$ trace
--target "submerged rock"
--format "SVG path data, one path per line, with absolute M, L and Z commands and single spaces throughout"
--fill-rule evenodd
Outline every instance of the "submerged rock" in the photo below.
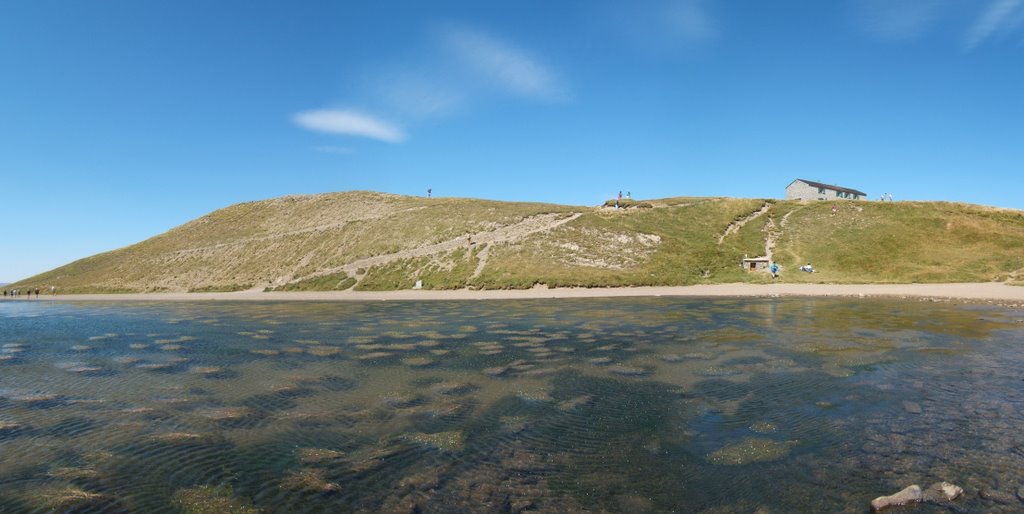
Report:
M 172 498 L 172 502 L 177 509 L 186 514 L 255 514 L 261 512 L 250 500 L 234 496 L 230 487 L 201 486 L 193 488 L 179 490 L 175 492 Z
M 241 419 L 251 415 L 255 412 L 247 407 L 213 407 L 211 408 L 203 408 L 195 410 L 195 414 L 200 417 L 214 421 L 228 421 Z
M 108 498 L 103 494 L 86 491 L 75 486 L 69 486 L 62 487 L 58 486 L 44 489 L 38 495 L 38 499 L 43 506 L 54 511 L 76 511 L 79 509 L 86 511 L 92 510 L 99 506 L 98 504 Z
M 931 503 L 941 504 L 955 500 L 963 494 L 963 489 L 955 485 L 948 482 L 939 482 L 932 485 L 923 492 L 923 501 Z
M 313 491 L 323 493 L 331 493 L 341 491 L 341 486 L 336 483 L 328 481 L 325 477 L 325 471 L 320 469 L 303 469 L 286 476 L 279 486 L 283 489 L 301 491 Z
M 212 375 L 221 373 L 225 370 L 223 368 L 216 366 L 195 366 L 190 368 L 190 372 L 195 373 L 202 375 Z
M 773 433 L 777 431 L 777 427 L 774 423 L 767 422 L 761 421 L 763 422 L 757 422 L 750 426 L 751 430 L 758 433 Z
M 435 361 L 429 358 L 425 357 L 411 357 L 402 359 L 401 360 L 402 364 L 413 367 L 425 367 L 433 365 Z
M 620 365 L 608 367 L 608 371 L 615 374 L 634 377 L 639 376 L 644 376 L 650 374 L 650 371 L 642 368 Z
M 168 371 L 173 370 L 175 365 L 170 363 L 145 363 L 143 364 L 137 364 L 135 368 L 144 370 L 149 371 Z
M 918 403 L 909 401 L 903 401 L 903 406 L 905 411 L 909 413 L 916 414 L 922 414 L 922 408 Z
M 11 437 L 16 436 L 26 430 L 25 426 L 19 423 L 0 420 L 0 440 L 6 437 Z
M 320 465 L 340 461 L 346 457 L 346 453 L 341 451 L 319 448 L 302 448 L 297 451 L 298 459 L 300 463 L 310 465 Z
M 502 366 L 497 367 L 492 367 L 483 369 L 482 372 L 483 374 L 494 377 L 500 376 L 504 374 L 508 371 L 508 367 Z
M 355 360 L 364 361 L 370 361 L 388 358 L 392 357 L 396 354 L 389 352 L 384 352 L 372 352 L 368 353 L 358 356 L 354 357 Z
M 1016 497 L 1012 494 L 996 490 L 988 489 L 983 489 L 979 491 L 979 497 L 1002 505 L 1011 505 L 1019 503 Z
M 457 431 L 446 431 L 448 432 L 430 433 L 419 433 L 409 434 L 405 437 L 409 440 L 447 452 L 454 452 L 462 449 L 465 442 L 465 436 L 463 432 Z
M 463 382 L 449 382 L 441 382 L 436 384 L 431 387 L 431 391 L 436 394 L 445 395 L 463 395 L 473 391 L 479 387 L 474 384 Z
M 52 477 L 71 481 L 80 480 L 90 480 L 98 478 L 100 475 L 98 471 L 92 468 L 82 467 L 62 467 L 51 469 L 47 474 Z
M 65 369 L 67 371 L 73 373 L 85 375 L 92 375 L 101 373 L 103 370 L 102 368 L 94 366 L 88 366 L 83 365 L 79 366 L 73 366 Z
M 739 443 L 727 446 L 708 455 L 707 460 L 713 464 L 726 465 L 743 465 L 758 462 L 767 462 L 781 459 L 788 456 L 791 447 L 797 443 L 791 441 L 783 442 L 761 438 L 749 438 Z
M 170 433 L 157 434 L 152 436 L 152 439 L 166 443 L 183 443 L 200 441 L 206 439 L 204 435 L 186 432 L 168 432 Z
M 65 402 L 62 398 L 55 395 L 45 394 L 29 394 L 27 395 L 23 395 L 10 397 L 11 400 L 22 403 L 25 407 L 41 409 L 53 407 L 65 404 Z
M 531 426 L 532 422 L 529 417 L 521 415 L 515 415 L 513 416 L 501 416 L 499 420 L 503 429 L 509 432 L 514 433 L 522 432 Z
M 573 410 L 580 406 L 590 404 L 594 398 L 592 395 L 583 395 L 581 396 L 566 400 L 558 403 L 557 406 L 560 410 L 567 411 Z
M 381 402 L 385 405 L 389 407 L 401 409 L 413 407 L 421 403 L 420 398 L 412 395 L 397 393 L 383 395 L 381 398 Z
M 879 497 L 871 501 L 871 510 L 876 512 L 890 507 L 899 506 L 922 501 L 923 497 L 923 493 L 919 485 L 912 485 L 892 495 Z
M 308 348 L 306 351 L 310 354 L 319 357 L 327 357 L 336 355 L 341 352 L 341 348 L 333 346 L 316 346 L 318 347 Z

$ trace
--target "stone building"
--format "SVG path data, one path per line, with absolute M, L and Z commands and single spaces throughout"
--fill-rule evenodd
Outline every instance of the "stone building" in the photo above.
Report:
M 770 264 L 770 259 L 767 257 L 757 257 L 753 258 L 745 257 L 742 261 L 741 265 L 744 270 L 752 272 L 755 271 L 768 271 Z
M 818 182 L 801 179 L 796 179 L 787 186 L 786 191 L 786 200 L 834 200 L 838 199 L 861 200 L 867 197 L 866 193 L 853 189 L 826 184 Z

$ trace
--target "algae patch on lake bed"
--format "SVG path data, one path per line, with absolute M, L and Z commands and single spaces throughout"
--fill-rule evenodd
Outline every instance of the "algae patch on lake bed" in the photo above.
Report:
M 749 438 L 739 443 L 727 446 L 708 455 L 707 460 L 714 464 L 735 466 L 761 462 L 768 462 L 783 459 L 789 455 L 791 447 L 796 445 L 797 441 L 778 441 L 761 438 Z
M 909 303 L 884 300 L 617 298 L 470 302 L 78 304 L 0 304 L 0 347 L 18 357 L 0 364 L 0 513 L 45 510 L 104 512 L 479 512 L 483 511 L 708 512 L 839 512 L 901 486 L 904 478 L 924 470 L 979 491 L 989 484 L 1019 484 L 1024 461 L 1015 457 L 1024 411 L 1021 313 L 1006 308 Z M 958 499 L 964 512 L 997 512 L 998 491 Z M 116 332 L 124 336 L 93 341 L 88 352 L 71 347 L 91 335 Z M 181 345 L 181 355 L 164 351 L 168 344 Z M 808 351 L 809 343 L 837 351 Z

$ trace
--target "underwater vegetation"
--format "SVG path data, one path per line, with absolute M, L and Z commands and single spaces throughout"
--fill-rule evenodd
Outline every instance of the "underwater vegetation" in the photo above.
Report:
M 1004 307 L 845 299 L 694 299 L 636 298 L 475 302 L 79 304 L 2 304 L 0 314 L 0 512 L 482 512 L 864 512 L 872 499 L 914 485 L 949 481 L 965 489 L 955 506 L 961 512 L 1019 512 L 1024 504 L 1017 496 L 1024 474 L 1019 428 L 1024 421 L 1024 392 L 1019 371 L 1024 363 L 1024 313 Z

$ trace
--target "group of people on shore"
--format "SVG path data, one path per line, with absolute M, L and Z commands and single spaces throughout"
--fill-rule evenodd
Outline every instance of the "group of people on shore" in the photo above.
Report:
M 773 279 L 775 279 L 779 277 L 780 266 L 774 261 L 771 261 L 770 265 L 768 269 Z M 799 267 L 800 271 L 808 273 L 815 273 L 818 271 L 809 263 Z
M 33 289 L 29 288 L 23 291 L 20 289 L 3 290 L 3 297 L 16 298 L 25 295 L 27 299 L 31 299 L 34 292 L 36 298 L 38 298 L 40 294 L 40 288 Z M 51 287 L 51 294 L 53 294 L 54 289 Z

